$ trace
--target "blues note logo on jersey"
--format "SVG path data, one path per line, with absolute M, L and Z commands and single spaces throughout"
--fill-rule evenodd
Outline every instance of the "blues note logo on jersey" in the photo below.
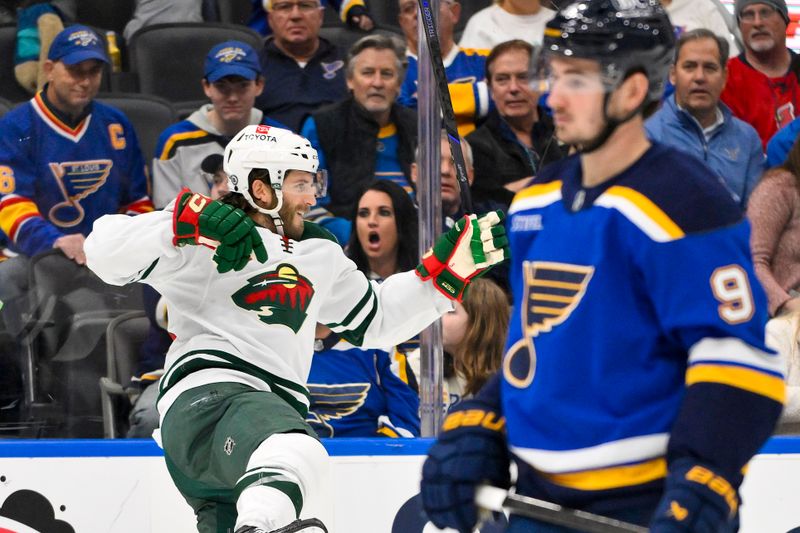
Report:
M 335 78 L 339 70 L 344 66 L 344 61 L 338 60 L 330 63 L 320 62 L 324 72 L 323 77 L 327 80 L 331 80 Z
M 48 213 L 48 217 L 53 224 L 60 227 L 71 227 L 81 223 L 84 218 L 85 213 L 80 201 L 97 191 L 105 184 L 113 166 L 113 160 L 103 159 L 96 160 L 56 163 L 49 164 L 51 170 L 65 200 L 54 205 Z
M 370 383 L 324 384 L 313 384 L 309 383 L 308 388 L 311 398 L 311 405 L 306 420 L 321 437 L 334 437 L 334 429 L 328 422 L 332 420 L 338 420 L 357 411 L 365 402 L 369 391 L 371 387 Z
M 259 274 L 248 279 L 248 285 L 243 287 L 233 294 L 232 299 L 239 307 L 257 313 L 261 321 L 270 324 L 285 325 L 297 333 L 305 320 L 310 302 L 314 294 L 314 290 L 310 281 L 299 273 L 291 264 L 281 264 L 273 271 Z
M 522 309 L 522 338 L 508 350 L 503 363 L 505 377 L 510 384 L 520 388 L 527 387 L 532 382 L 535 372 L 536 357 L 533 339 L 541 333 L 546 333 L 565 321 L 581 301 L 594 271 L 594 267 L 552 262 L 527 262 L 523 262 L 523 273 L 525 280 Z

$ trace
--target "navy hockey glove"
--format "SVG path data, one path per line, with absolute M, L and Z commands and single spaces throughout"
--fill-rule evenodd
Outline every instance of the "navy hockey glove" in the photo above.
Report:
M 174 208 L 173 221 L 174 238 L 173 243 L 177 246 L 203 244 L 210 245 L 203 240 L 219 241 L 213 258 L 217 266 L 217 270 L 222 273 L 232 270 L 241 270 L 250 259 L 251 253 L 254 253 L 257 260 L 262 263 L 267 260 L 267 252 L 253 221 L 241 210 L 184 188 L 178 195 Z
M 509 466 L 510 459 L 505 440 L 505 419 L 479 400 L 471 399 L 457 404 L 444 421 L 441 434 L 430 449 L 422 470 L 421 493 L 423 506 L 431 522 L 439 528 L 450 527 L 464 533 L 472 532 L 478 520 L 478 511 L 474 501 L 476 486 L 485 483 L 505 488 L 510 486 Z
M 450 230 L 439 237 L 432 248 L 423 256 L 422 261 L 416 268 L 417 274 L 422 280 L 432 280 L 437 289 L 448 298 L 459 301 L 463 300 L 471 280 L 484 274 L 492 266 L 501 262 L 509 257 L 508 241 L 502 221 L 505 215 L 500 211 L 493 211 L 479 217 L 475 215 L 466 215 L 455 224 Z
M 739 501 L 737 491 L 730 483 L 707 466 L 688 459 L 681 459 L 670 465 L 670 472 L 666 480 L 664 493 L 651 523 L 651 533 L 719 533 L 733 531 L 732 527 L 737 517 Z

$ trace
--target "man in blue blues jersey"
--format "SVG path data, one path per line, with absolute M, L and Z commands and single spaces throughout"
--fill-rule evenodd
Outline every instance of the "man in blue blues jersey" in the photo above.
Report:
M 509 486 L 509 461 L 517 464 L 516 492 L 643 525 L 655 533 L 737 531 L 740 486 L 747 463 L 771 434 L 784 402 L 783 361 L 764 345 L 767 301 L 754 275 L 749 248 L 749 226 L 733 200 L 711 171 L 691 156 L 647 140 L 643 127 L 643 110 L 660 97 L 675 41 L 669 20 L 657 0 L 581 0 L 566 4 L 546 28 L 541 71 L 547 74 L 549 97 L 558 140 L 579 147 L 578 153 L 544 168 L 533 185 L 517 194 L 510 208 L 508 224 L 512 253 L 511 279 L 515 302 L 502 372 L 473 400 L 464 401 L 448 416 L 423 468 L 422 495 L 426 511 L 434 524 L 470 532 L 478 517 L 473 502 L 476 484 L 486 482 Z M 512 515 L 508 531 L 573 531 Z

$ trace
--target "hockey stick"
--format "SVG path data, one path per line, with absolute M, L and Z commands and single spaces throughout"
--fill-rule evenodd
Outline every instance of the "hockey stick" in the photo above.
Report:
M 480 486 L 476 492 L 476 504 L 480 507 L 493 511 L 501 511 L 505 508 L 511 513 L 536 519 L 548 523 L 576 529 L 588 533 L 648 533 L 648 528 L 584 511 L 568 508 L 546 501 L 510 493 L 503 489 L 489 486 Z
M 418 0 L 428 48 L 430 55 L 433 74 L 436 81 L 440 105 L 442 112 L 442 121 L 447 135 L 459 185 L 462 208 L 465 213 L 470 214 L 474 211 L 466 171 L 466 166 L 461 146 L 460 137 L 458 132 L 443 62 L 443 58 L 435 22 L 430 5 L 430 0 Z

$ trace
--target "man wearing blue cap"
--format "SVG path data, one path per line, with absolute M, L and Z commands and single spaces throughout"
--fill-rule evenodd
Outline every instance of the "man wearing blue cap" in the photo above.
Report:
M 174 199 L 181 188 L 187 187 L 196 192 L 208 194 L 213 184 L 213 175 L 202 171 L 201 164 L 211 154 L 222 154 L 231 137 L 246 126 L 262 124 L 286 128 L 282 124 L 265 116 L 263 112 L 253 107 L 256 98 L 265 87 L 256 51 L 250 45 L 237 41 L 227 41 L 214 46 L 206 56 L 204 77 L 201 81 L 204 91 L 211 103 L 202 106 L 185 120 L 168 127 L 161 135 L 158 142 L 153 163 L 153 194 L 156 207 L 161 208 Z
M 11 249 L 19 255 L 0 264 L 0 300 L 4 301 L 3 318 L 13 334 L 22 309 L 20 303 L 27 287 L 28 257 L 56 247 L 78 264 L 85 264 L 84 238 L 91 230 L 93 222 L 102 215 L 116 213 L 137 214 L 154 210 L 149 196 L 144 162 L 133 127 L 122 112 L 94 100 L 100 86 L 103 70 L 108 61 L 102 39 L 87 26 L 76 25 L 63 29 L 52 41 L 43 69 L 47 83 L 31 100 L 6 114 L 0 122 L 0 228 L 8 238 Z

